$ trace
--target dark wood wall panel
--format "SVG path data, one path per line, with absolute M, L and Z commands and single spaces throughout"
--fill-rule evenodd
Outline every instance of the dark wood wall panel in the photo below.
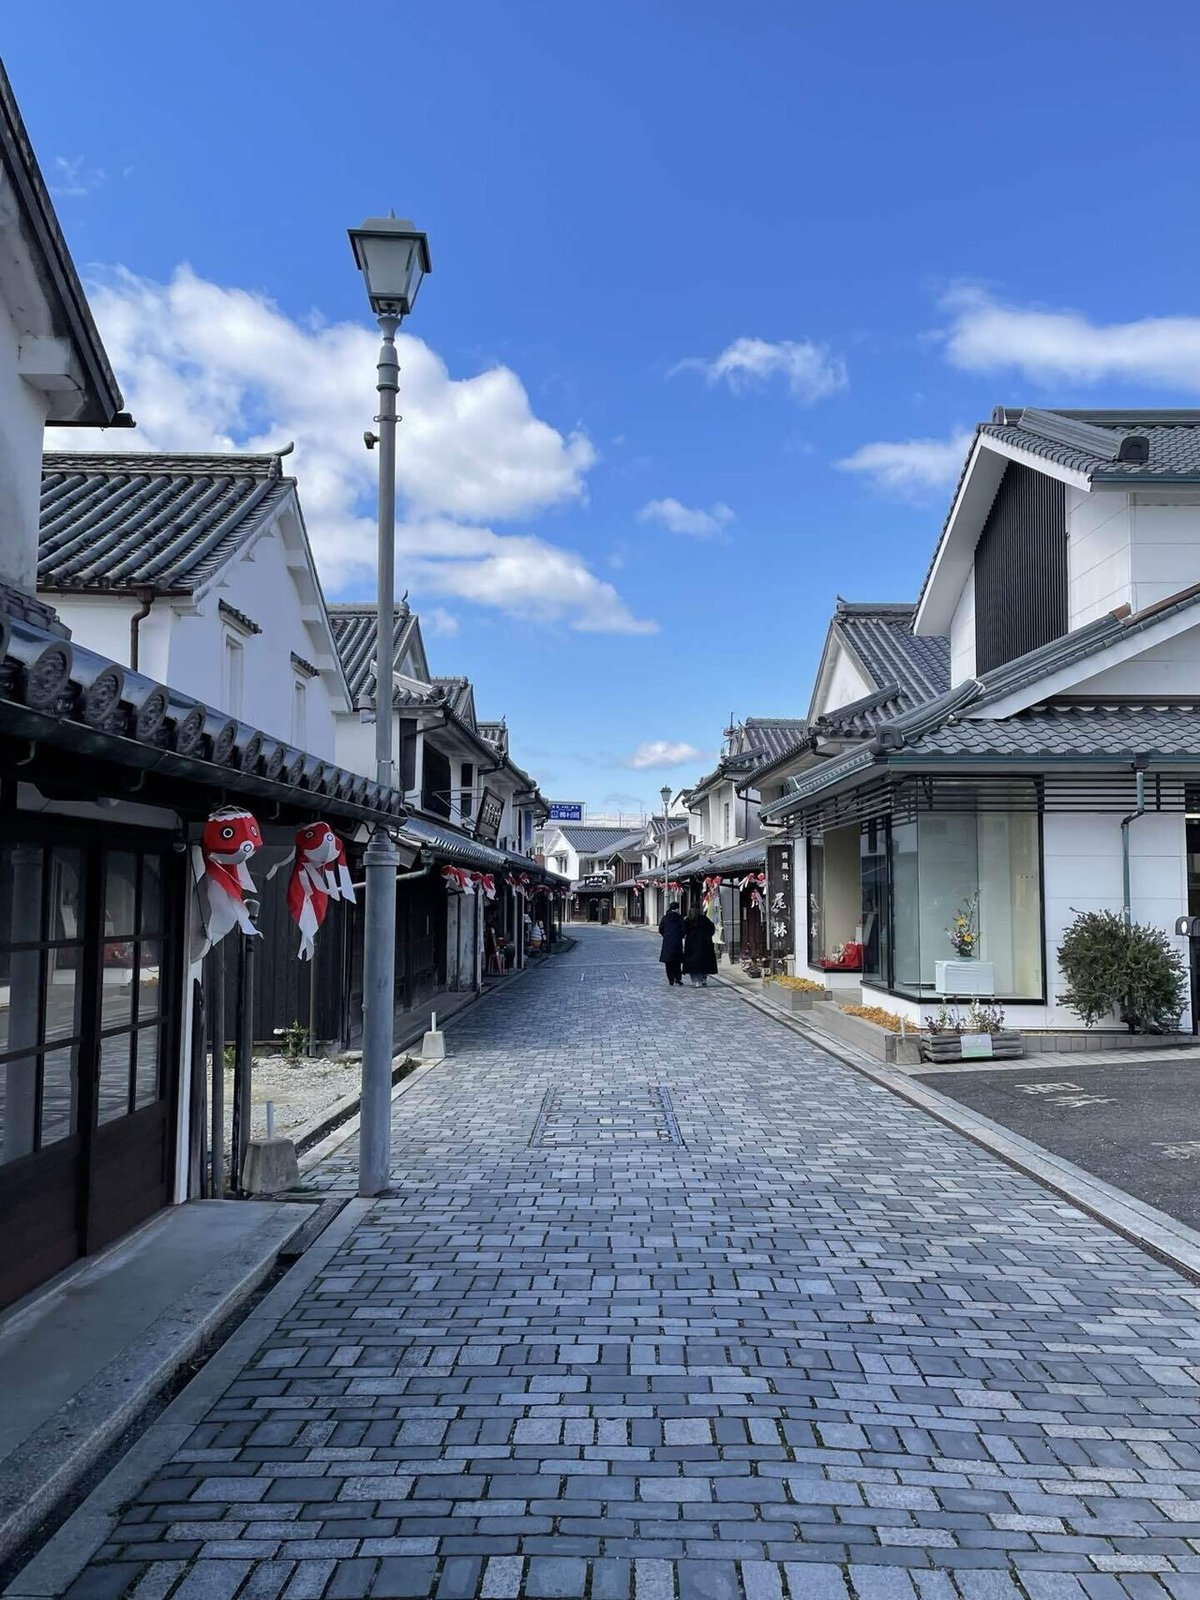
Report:
M 1064 484 L 1013 461 L 1007 466 L 975 552 L 976 668 L 978 674 L 996 668 L 1067 632 L 1067 545 Z

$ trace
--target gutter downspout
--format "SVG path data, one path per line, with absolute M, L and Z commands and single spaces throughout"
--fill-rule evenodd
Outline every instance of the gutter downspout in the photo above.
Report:
M 141 591 L 139 608 L 132 616 L 130 622 L 129 666 L 132 671 L 139 671 L 139 641 L 140 625 L 150 614 L 156 596 L 154 589 L 148 588 Z
M 1123 883 L 1123 920 L 1127 928 L 1132 925 L 1130 839 L 1130 824 L 1145 814 L 1145 774 L 1150 758 L 1143 754 L 1134 757 L 1133 764 L 1136 783 L 1136 809 L 1121 819 Z

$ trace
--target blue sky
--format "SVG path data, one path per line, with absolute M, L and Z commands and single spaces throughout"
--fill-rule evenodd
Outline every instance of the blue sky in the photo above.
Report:
M 833 599 L 914 598 L 962 458 L 961 436 L 997 404 L 1196 405 L 1199 391 L 1197 9 L 1165 3 L 1146 26 L 1128 6 L 1057 3 L 1034 12 L 952 4 L 728 5 L 680 0 L 336 7 L 299 0 L 179 7 L 23 7 L 6 20 L 5 62 L 146 444 L 175 449 L 297 441 L 301 494 L 331 597 L 369 595 L 371 465 L 357 441 L 372 415 L 372 339 L 344 228 L 391 206 L 428 228 L 435 267 L 406 330 L 400 581 L 424 616 L 434 671 L 471 675 L 483 714 L 509 717 L 515 754 L 554 796 L 628 808 L 700 773 L 731 714 L 802 714 Z M 675 764 L 630 765 L 655 740 L 695 751 Z

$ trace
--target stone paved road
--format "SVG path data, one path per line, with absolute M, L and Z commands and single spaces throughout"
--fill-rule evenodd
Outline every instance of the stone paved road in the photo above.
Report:
M 1191 1600 L 1200 1595 L 1200 1420 L 1197 1413 L 1197 1290 L 1102 1227 L 722 991 L 667 990 L 645 935 L 584 928 L 579 948 L 468 1013 L 452 1035 L 454 1058 L 397 1102 L 394 1197 L 378 1203 L 173 1460 L 139 1496 L 71 1600 L 231 1600 L 589 1596 L 589 1600 L 1019 1600 Z M 319 1172 L 327 1188 L 353 1183 L 350 1151 Z

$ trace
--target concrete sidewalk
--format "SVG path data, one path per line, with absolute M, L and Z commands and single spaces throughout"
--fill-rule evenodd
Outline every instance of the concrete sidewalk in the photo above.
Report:
M 166 1211 L 108 1251 L 84 1261 L 0 1318 L 0 1372 L 3 1376 L 3 1405 L 0 1411 L 0 1561 L 7 1557 L 53 1509 L 144 1407 L 269 1274 L 281 1251 L 315 1213 L 311 1203 L 197 1201 Z

